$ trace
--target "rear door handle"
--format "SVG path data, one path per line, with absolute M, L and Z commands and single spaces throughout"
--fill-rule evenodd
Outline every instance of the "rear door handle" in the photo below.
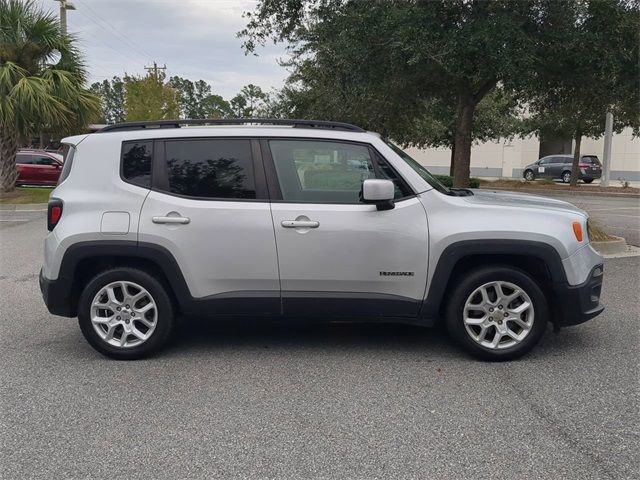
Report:
M 190 223 L 190 219 L 188 217 L 170 216 L 152 216 L 152 222 L 158 224 L 186 224 Z
M 318 221 L 304 220 L 283 220 L 281 223 L 282 227 L 287 228 L 318 228 L 320 224 Z

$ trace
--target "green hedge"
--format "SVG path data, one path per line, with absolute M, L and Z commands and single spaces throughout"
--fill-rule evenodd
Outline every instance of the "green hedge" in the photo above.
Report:
M 445 175 L 434 175 L 435 178 L 441 182 L 444 186 L 448 187 L 452 187 L 453 185 L 453 180 L 451 176 Z M 472 188 L 479 188 L 480 186 L 480 180 L 477 178 L 471 177 L 469 187 Z

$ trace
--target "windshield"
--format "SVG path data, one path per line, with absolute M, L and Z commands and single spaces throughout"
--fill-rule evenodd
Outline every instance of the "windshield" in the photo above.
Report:
M 396 153 L 423 179 L 430 185 L 441 193 L 450 194 L 450 190 L 441 183 L 424 167 L 414 159 L 401 149 L 392 143 L 387 141 L 387 145 Z

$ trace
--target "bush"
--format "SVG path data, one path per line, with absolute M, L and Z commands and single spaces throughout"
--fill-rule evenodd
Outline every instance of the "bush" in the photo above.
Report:
M 435 175 L 433 176 L 445 186 L 451 188 L 453 185 L 453 180 L 451 176 L 445 175 Z M 469 187 L 472 188 L 480 188 L 480 180 L 477 178 L 471 177 Z

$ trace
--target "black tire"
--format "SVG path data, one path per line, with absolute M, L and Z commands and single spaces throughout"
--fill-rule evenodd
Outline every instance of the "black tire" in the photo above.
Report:
M 133 360 L 147 357 L 159 351 L 169 340 L 175 324 L 173 306 L 166 289 L 162 283 L 144 271 L 137 269 L 125 267 L 120 267 L 102 272 L 95 276 L 86 286 L 80 296 L 78 307 L 78 320 L 80 328 L 85 338 L 94 349 L 106 356 L 120 360 Z M 148 291 L 157 305 L 157 317 L 155 329 L 149 338 L 140 345 L 126 348 L 118 347 L 109 344 L 100 337 L 93 327 L 90 316 L 92 302 L 100 289 L 113 282 L 127 281 L 136 283 Z
M 534 172 L 530 169 L 527 169 L 523 174 L 523 178 L 528 181 L 532 181 L 535 180 L 535 176 Z
M 543 292 L 534 279 L 525 272 L 518 269 L 506 266 L 493 266 L 476 269 L 459 278 L 459 282 L 448 302 L 446 310 L 446 323 L 449 334 L 464 347 L 467 352 L 480 359 L 494 361 L 504 361 L 519 358 L 528 352 L 538 343 L 545 331 L 549 317 L 547 301 Z M 478 287 L 493 281 L 503 281 L 515 284 L 530 297 L 534 310 L 534 317 L 530 332 L 518 343 L 512 346 L 501 349 L 491 349 L 479 344 L 468 334 L 463 321 L 463 310 L 468 298 Z
M 562 171 L 561 179 L 563 183 L 570 183 L 571 179 L 571 172 L 569 171 L 564 171 L 563 173 Z
M 583 179 L 584 183 L 589 184 L 590 184 L 595 180 L 593 179 Z

